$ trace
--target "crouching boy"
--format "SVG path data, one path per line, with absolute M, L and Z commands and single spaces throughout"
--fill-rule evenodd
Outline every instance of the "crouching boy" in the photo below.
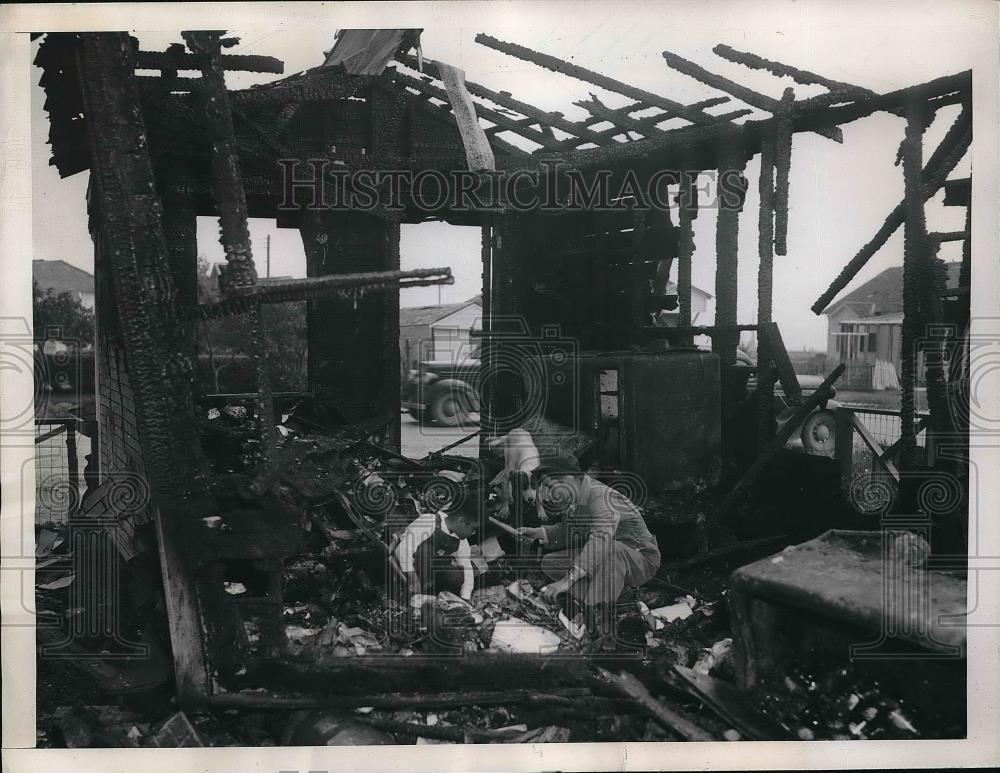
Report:
M 393 553 L 407 579 L 408 593 L 435 595 L 441 591 L 450 591 L 467 600 L 471 597 L 474 580 L 468 538 L 476 532 L 479 526 L 479 504 L 475 496 L 467 495 L 446 510 L 419 515 L 400 536 Z
M 615 641 L 614 621 L 615 604 L 627 586 L 638 587 L 653 577 L 660 564 L 661 557 L 656 539 L 649 531 L 638 507 L 625 496 L 580 471 L 575 458 L 561 451 L 542 458 L 534 474 L 538 494 L 547 513 L 562 517 L 559 523 L 538 528 L 523 528 L 519 530 L 521 537 L 539 541 L 548 552 L 542 557 L 541 568 L 554 581 L 542 589 L 542 595 L 552 602 L 565 593 L 584 605 L 585 618 L 592 636 L 611 644 Z

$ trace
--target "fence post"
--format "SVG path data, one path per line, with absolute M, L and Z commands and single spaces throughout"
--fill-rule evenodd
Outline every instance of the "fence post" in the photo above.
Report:
M 67 515 L 70 518 L 79 507 L 79 478 L 75 421 L 66 421 L 66 430 L 67 468 L 69 483 L 70 498 Z
M 840 471 L 840 481 L 841 489 L 845 497 L 849 497 L 851 482 L 853 475 L 853 438 L 854 414 L 852 410 L 840 406 L 835 413 L 836 418 L 835 437 L 835 457 L 839 461 Z

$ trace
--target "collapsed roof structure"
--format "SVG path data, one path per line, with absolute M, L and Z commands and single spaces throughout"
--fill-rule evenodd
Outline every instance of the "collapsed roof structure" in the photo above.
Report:
M 505 342 L 498 319 L 524 319 L 533 337 L 552 323 L 587 351 L 621 351 L 663 338 L 680 347 L 700 333 L 710 335 L 724 374 L 735 366 L 740 330 L 772 330 L 773 258 L 787 253 L 792 135 L 808 131 L 841 143 L 841 126 L 882 111 L 907 120 L 900 152 L 905 196 L 870 243 L 852 258 L 812 309 L 819 314 L 901 224 L 905 230 L 903 364 L 902 468 L 915 468 L 914 357 L 925 326 L 946 320 L 936 246 L 955 237 L 965 241 L 959 294 L 969 287 L 969 228 L 959 235 L 927 233 L 923 206 L 944 184 L 971 144 L 971 72 L 964 72 L 883 94 L 721 45 L 713 51 L 726 60 L 827 91 L 801 100 L 788 88 L 776 99 L 666 51 L 665 64 L 715 90 L 711 97 L 686 105 L 555 57 L 480 34 L 476 43 L 628 99 L 624 107 L 610 107 L 594 95 L 574 103 L 589 115 L 576 121 L 465 79 L 450 66 L 412 54 L 418 34 L 342 36 L 322 66 L 251 88 L 228 90 L 225 72 L 282 73 L 282 63 L 272 57 L 222 53 L 233 41 L 217 31 L 198 31 L 162 52 L 144 51 L 125 33 L 46 34 L 37 54 L 50 122 L 51 161 L 63 177 L 90 170 L 89 202 L 97 281 L 101 473 L 140 472 L 149 482 L 170 615 L 179 693 L 186 704 L 237 705 L 236 690 L 263 684 L 259 673 L 220 684 L 215 662 L 231 641 L 219 632 L 202 648 L 208 596 L 191 591 L 218 577 L 180 546 L 192 544 L 188 531 L 212 508 L 213 478 L 195 431 L 192 326 L 200 319 L 233 313 L 258 318 L 261 304 L 309 299 L 309 391 L 335 409 L 340 425 L 379 425 L 376 438 L 399 449 L 398 292 L 409 286 L 450 282 L 450 270 L 399 271 L 399 225 L 433 218 L 483 227 L 484 361 L 502 359 Z M 316 206 L 316 174 L 334 190 L 343 190 L 343 174 L 363 171 L 474 172 L 474 206 L 458 206 L 447 196 L 429 208 L 417 189 L 403 187 L 393 207 L 380 195 L 366 211 Z M 545 175 L 610 176 L 614 190 L 631 177 L 647 189 L 661 169 L 683 173 L 662 183 L 677 200 L 676 214 L 619 200 L 614 207 L 517 208 L 502 190 L 527 199 Z M 709 169 L 732 180 L 733 205 L 720 207 L 714 248 L 716 315 L 713 327 L 691 326 L 691 265 L 697 258 L 692 225 L 699 206 L 695 175 Z M 760 154 L 758 320 L 748 325 L 737 320 L 738 234 L 748 160 Z M 257 285 L 247 218 L 275 218 L 280 226 L 300 229 L 309 277 Z M 779 337 L 762 335 L 758 385 L 760 459 L 775 442 L 772 400 L 778 379 L 793 402 L 798 388 Z M 198 304 L 196 217 L 217 215 L 227 261 L 218 304 Z M 949 410 L 948 387 L 962 378 L 944 373 L 944 340 L 921 341 L 927 360 L 931 424 L 938 433 L 963 433 Z M 265 459 L 252 490 L 261 495 L 274 477 L 274 408 L 262 363 L 258 399 Z M 498 417 L 513 415 L 517 392 L 500 381 L 484 387 L 484 435 L 505 431 Z M 924 158 L 923 135 L 938 109 L 958 104 L 962 110 L 938 147 Z M 649 314 L 679 304 L 679 328 L 656 328 Z M 677 298 L 666 293 L 671 262 L 678 264 Z M 280 560 L 281 542 L 271 549 L 255 559 Z

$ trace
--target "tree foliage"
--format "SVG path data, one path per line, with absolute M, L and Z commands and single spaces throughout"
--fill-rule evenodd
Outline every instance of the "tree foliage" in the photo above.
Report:
M 36 339 L 56 338 L 71 347 L 85 348 L 93 345 L 95 334 L 95 320 L 93 311 L 85 307 L 77 297 L 68 292 L 56 292 L 50 288 L 43 290 L 37 281 L 33 281 L 33 322 Z
M 256 391 L 257 385 L 253 329 L 248 315 L 234 315 L 216 319 L 199 321 L 197 334 L 199 359 L 206 363 L 208 371 L 205 375 L 211 381 L 203 387 L 214 392 L 241 391 Z M 306 303 L 263 304 L 261 314 L 261 342 L 267 361 L 270 386 L 274 391 L 297 391 L 306 389 Z M 212 265 L 200 255 L 198 265 L 198 299 L 201 304 L 220 300 L 217 282 L 211 275 Z

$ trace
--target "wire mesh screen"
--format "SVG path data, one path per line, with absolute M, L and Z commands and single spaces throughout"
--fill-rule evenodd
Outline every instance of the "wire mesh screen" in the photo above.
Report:
M 859 512 L 872 514 L 885 512 L 895 497 L 897 483 L 882 457 L 887 458 L 891 464 L 897 461 L 898 455 L 892 450 L 901 438 L 901 421 L 899 412 L 875 410 L 852 409 L 856 420 L 863 424 L 873 444 L 868 444 L 858 429 L 852 432 L 850 483 L 849 497 L 851 503 Z M 921 428 L 915 437 L 919 454 L 924 452 L 926 434 Z M 927 417 L 921 414 L 916 416 L 917 423 Z
M 35 524 L 53 523 L 64 523 L 78 505 L 82 487 L 82 472 L 86 457 L 90 452 L 90 439 L 78 432 L 78 422 L 74 419 L 35 419 Z

